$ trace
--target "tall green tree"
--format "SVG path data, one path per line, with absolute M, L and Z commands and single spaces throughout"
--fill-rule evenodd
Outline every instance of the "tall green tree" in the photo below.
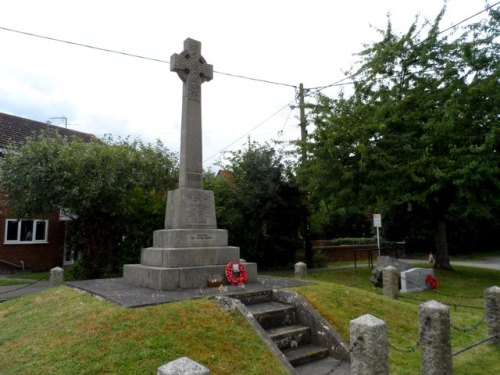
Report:
M 9 148 L 1 165 L 1 186 L 8 194 L 8 203 L 20 217 L 38 217 L 59 209 L 69 213 L 73 219 L 70 226 L 70 246 L 82 255 L 86 277 L 99 277 L 105 269 L 117 270 L 121 262 L 138 256 L 141 247 L 155 229 L 161 228 L 164 208 L 165 192 L 176 185 L 176 158 L 160 143 L 152 145 L 136 141 L 106 139 L 89 142 L 51 134 L 29 139 L 23 146 Z M 138 246 L 134 253 L 131 246 Z M 145 229 L 144 224 L 154 226 Z
M 447 224 L 461 216 L 471 215 L 493 218 L 493 212 L 498 211 L 500 194 L 499 171 L 499 125 L 500 91 L 498 85 L 500 74 L 500 54 L 499 43 L 500 21 L 499 12 L 492 9 L 488 20 L 469 25 L 453 40 L 439 29 L 444 9 L 432 24 L 427 22 L 419 27 L 417 20 L 404 35 L 394 34 L 390 20 L 385 30 L 380 30 L 382 40 L 369 46 L 361 53 L 354 77 L 354 94 L 331 99 L 321 96 L 313 111 L 316 127 L 310 142 L 310 152 L 314 157 L 309 168 L 318 173 L 318 180 L 312 183 L 330 187 L 329 194 L 316 193 L 317 201 L 327 205 L 330 200 L 334 208 L 345 208 L 348 201 L 352 207 L 364 208 L 368 211 L 378 210 L 388 214 L 400 212 L 425 218 L 433 226 L 436 267 L 450 268 L 447 235 Z
M 242 257 L 249 260 L 258 262 L 260 267 L 267 268 L 288 266 L 294 262 L 296 253 L 300 248 L 302 243 L 299 232 L 304 209 L 303 199 L 294 177 L 278 152 L 268 144 L 261 145 L 250 140 L 244 149 L 231 153 L 228 159 L 228 163 L 225 167 L 225 177 L 216 177 L 212 176 L 206 179 L 206 187 L 215 191 L 218 226 L 229 230 L 230 243 L 240 247 Z

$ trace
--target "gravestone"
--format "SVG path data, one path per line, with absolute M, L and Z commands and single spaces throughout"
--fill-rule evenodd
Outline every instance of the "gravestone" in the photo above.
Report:
M 239 259 L 240 252 L 238 247 L 228 246 L 228 234 L 226 230 L 217 229 L 214 195 L 212 191 L 203 190 L 201 91 L 201 84 L 213 78 L 213 66 L 209 65 L 201 54 L 201 42 L 187 38 L 184 43 L 184 52 L 171 56 L 171 71 L 176 72 L 183 83 L 179 184 L 179 188 L 168 192 L 165 219 L 165 229 L 153 232 L 153 247 L 141 250 L 141 264 L 124 265 L 124 278 L 127 282 L 160 290 L 171 290 L 179 288 L 195 288 L 206 287 L 208 279 L 217 276 L 223 276 L 226 264 Z M 257 282 L 257 267 L 256 263 L 244 263 L 247 271 L 247 282 Z
M 434 269 L 430 268 L 413 268 L 406 271 L 401 272 L 401 292 L 405 293 L 422 291 L 430 288 L 427 284 L 426 279 L 428 275 L 434 276 Z

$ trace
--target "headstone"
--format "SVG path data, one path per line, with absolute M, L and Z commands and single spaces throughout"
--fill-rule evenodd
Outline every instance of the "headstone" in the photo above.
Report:
M 304 278 L 307 274 L 307 267 L 306 263 L 302 262 L 297 262 L 294 267 L 294 269 L 295 277 L 302 278 Z
M 389 370 L 388 342 L 387 335 L 387 326 L 385 322 L 369 314 L 366 314 L 350 322 L 351 367 L 350 375 L 389 375 Z
M 429 275 L 434 276 L 434 268 L 413 268 L 406 271 L 401 272 L 401 292 L 405 293 L 422 291 L 430 288 L 429 287 L 426 280 Z
M 419 331 L 421 354 L 421 374 L 430 375 L 452 375 L 452 357 L 451 346 L 450 323 L 450 312 L 447 306 L 436 301 L 429 301 L 419 305 Z
M 171 57 L 171 70 L 177 73 L 183 83 L 179 184 L 179 188 L 168 192 L 165 220 L 165 229 L 154 231 L 153 236 L 153 247 L 141 249 L 141 264 L 124 265 L 124 279 L 130 283 L 160 290 L 171 290 L 179 288 L 199 288 L 206 287 L 209 279 L 215 276 L 223 276 L 226 264 L 240 258 L 239 247 L 228 246 L 228 235 L 226 230 L 217 229 L 214 195 L 212 191 L 203 189 L 202 146 L 201 85 L 213 78 L 213 66 L 208 64 L 201 53 L 201 42 L 187 38 L 184 43 L 184 51 Z M 247 282 L 257 282 L 257 265 L 253 263 L 245 263 Z
M 388 256 L 379 256 L 376 265 L 372 271 L 372 275 L 370 280 L 375 286 L 379 287 L 383 287 L 383 269 L 388 266 L 392 266 L 396 268 L 401 272 L 412 268 L 411 265 L 398 260 L 395 258 Z
M 63 269 L 59 267 L 55 267 L 50 270 L 50 283 L 51 287 L 54 287 L 63 284 L 64 280 L 64 269 Z
M 157 369 L 157 375 L 209 375 L 210 371 L 205 367 L 187 357 L 183 357 L 168 363 L 161 366 Z
M 398 269 L 392 266 L 387 266 L 383 271 L 383 294 L 391 298 L 396 299 L 398 298 L 399 286 L 399 282 L 400 274 Z
M 489 337 L 494 337 L 493 342 L 494 345 L 500 346 L 500 287 L 496 286 L 492 286 L 484 291 L 485 317 L 487 324 Z

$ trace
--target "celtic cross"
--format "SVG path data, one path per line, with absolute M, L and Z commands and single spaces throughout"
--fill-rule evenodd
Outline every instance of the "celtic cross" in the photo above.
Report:
M 213 65 L 207 64 L 201 53 L 201 42 L 189 38 L 184 41 L 184 51 L 179 54 L 175 54 L 171 56 L 171 65 L 170 70 L 175 71 L 183 82 L 183 94 L 181 128 L 180 165 L 179 182 L 179 188 L 203 189 L 202 172 L 202 143 L 201 98 L 201 84 L 213 78 Z

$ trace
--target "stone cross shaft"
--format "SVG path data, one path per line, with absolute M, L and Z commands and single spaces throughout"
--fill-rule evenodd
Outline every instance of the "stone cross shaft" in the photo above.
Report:
M 184 41 L 184 51 L 179 54 L 175 54 L 171 56 L 171 65 L 170 70 L 175 71 L 183 82 L 183 91 L 181 133 L 180 160 L 179 189 L 187 188 L 198 189 L 203 189 L 202 170 L 202 138 L 201 105 L 201 84 L 213 78 L 213 65 L 207 64 L 201 53 L 201 42 L 189 38 Z

